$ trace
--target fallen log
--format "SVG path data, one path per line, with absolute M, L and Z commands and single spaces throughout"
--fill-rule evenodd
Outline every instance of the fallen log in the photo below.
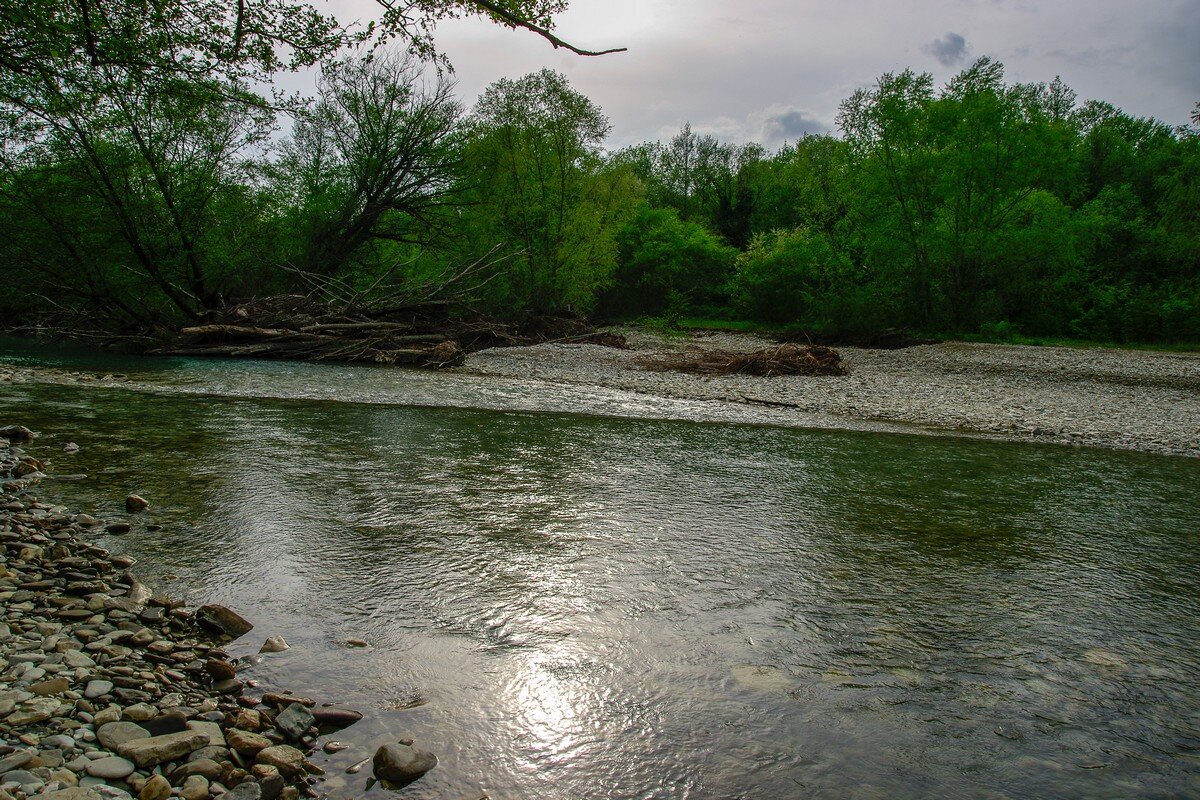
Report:
M 268 338 L 292 334 L 296 331 L 281 329 L 262 328 L 254 326 L 223 324 L 208 324 L 199 326 L 187 327 L 180 330 L 179 335 L 184 339 L 231 338 Z
M 387 322 L 362 322 L 360 323 L 332 323 L 318 324 L 301 327 L 299 331 L 307 333 L 325 333 L 389 331 L 403 331 L 412 330 L 412 325 L 403 323 Z

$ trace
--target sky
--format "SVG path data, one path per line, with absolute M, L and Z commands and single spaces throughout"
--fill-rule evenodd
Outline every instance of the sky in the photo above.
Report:
M 438 29 L 436 42 L 454 66 L 460 96 L 469 105 L 490 82 L 548 67 L 565 73 L 574 87 L 602 106 L 613 126 L 609 147 L 668 138 L 689 121 L 695 130 L 736 142 L 757 141 L 772 148 L 802 135 L 836 130 L 837 105 L 857 88 L 870 85 L 882 73 L 910 68 L 930 72 L 942 83 L 982 55 L 1004 62 L 1010 82 L 1049 81 L 1059 75 L 1085 99 L 1103 99 L 1134 115 L 1154 117 L 1174 125 L 1185 123 L 1200 97 L 1200 0 L 866 0 L 572 0 L 570 10 L 558 18 L 556 33 L 571 44 L 591 49 L 626 46 L 630 52 L 595 58 L 580 57 L 554 48 L 533 33 L 509 30 L 477 19 L 445 22 Z M 335 0 L 345 14 L 370 13 L 370 0 Z

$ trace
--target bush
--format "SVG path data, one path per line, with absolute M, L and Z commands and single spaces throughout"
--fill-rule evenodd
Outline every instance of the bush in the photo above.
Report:
M 789 230 L 778 230 L 756 236 L 747 250 L 738 259 L 732 294 L 741 312 L 758 321 L 780 324 L 800 322 L 819 328 L 839 327 L 841 321 L 836 318 L 838 309 L 844 306 L 843 297 L 835 298 L 846 290 L 853 277 L 852 267 L 846 256 L 835 251 L 827 237 L 804 228 Z
M 712 305 L 723 305 L 728 301 L 725 292 L 737 252 L 702 225 L 682 220 L 674 208 L 652 209 L 644 206 L 624 227 L 618 235 L 618 265 L 612 286 L 602 295 L 599 305 L 602 314 L 625 317 L 670 315 L 678 316 Z

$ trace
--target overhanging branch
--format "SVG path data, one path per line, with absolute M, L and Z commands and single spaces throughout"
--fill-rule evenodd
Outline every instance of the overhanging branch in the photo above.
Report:
M 489 14 L 503 23 L 515 28 L 523 28 L 532 32 L 547 40 L 555 48 L 566 49 L 578 55 L 592 57 L 624 52 L 628 49 L 624 47 L 607 49 L 598 51 L 584 50 L 565 41 L 554 34 L 548 29 L 518 15 L 504 8 L 491 0 L 469 0 L 470 4 Z

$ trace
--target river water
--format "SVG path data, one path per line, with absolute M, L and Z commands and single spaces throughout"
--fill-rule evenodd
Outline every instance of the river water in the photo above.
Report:
M 143 577 L 192 603 L 225 602 L 257 625 L 232 651 L 253 654 L 267 635 L 283 634 L 293 649 L 267 657 L 248 674 L 264 684 L 359 708 L 368 718 L 336 737 L 354 746 L 338 756 L 320 756 L 330 798 L 386 796 L 344 768 L 403 735 L 438 754 L 442 764 L 396 798 L 615 798 L 1200 797 L 1200 462 L 1184 458 L 881 432 L 804 430 L 713 421 L 731 412 L 622 395 L 447 375 L 302 364 L 112 360 L 67 353 L 53 361 L 92 374 L 123 370 L 134 386 L 0 384 L 0 423 L 19 422 L 44 432 L 33 452 L 52 458 L 55 473 L 88 478 L 44 482 L 39 495 L 109 519 L 125 518 L 122 499 L 135 490 L 153 503 L 127 536 L 97 538 L 111 550 L 136 556 Z M 46 356 L 8 352 L 7 361 L 46 361 Z

